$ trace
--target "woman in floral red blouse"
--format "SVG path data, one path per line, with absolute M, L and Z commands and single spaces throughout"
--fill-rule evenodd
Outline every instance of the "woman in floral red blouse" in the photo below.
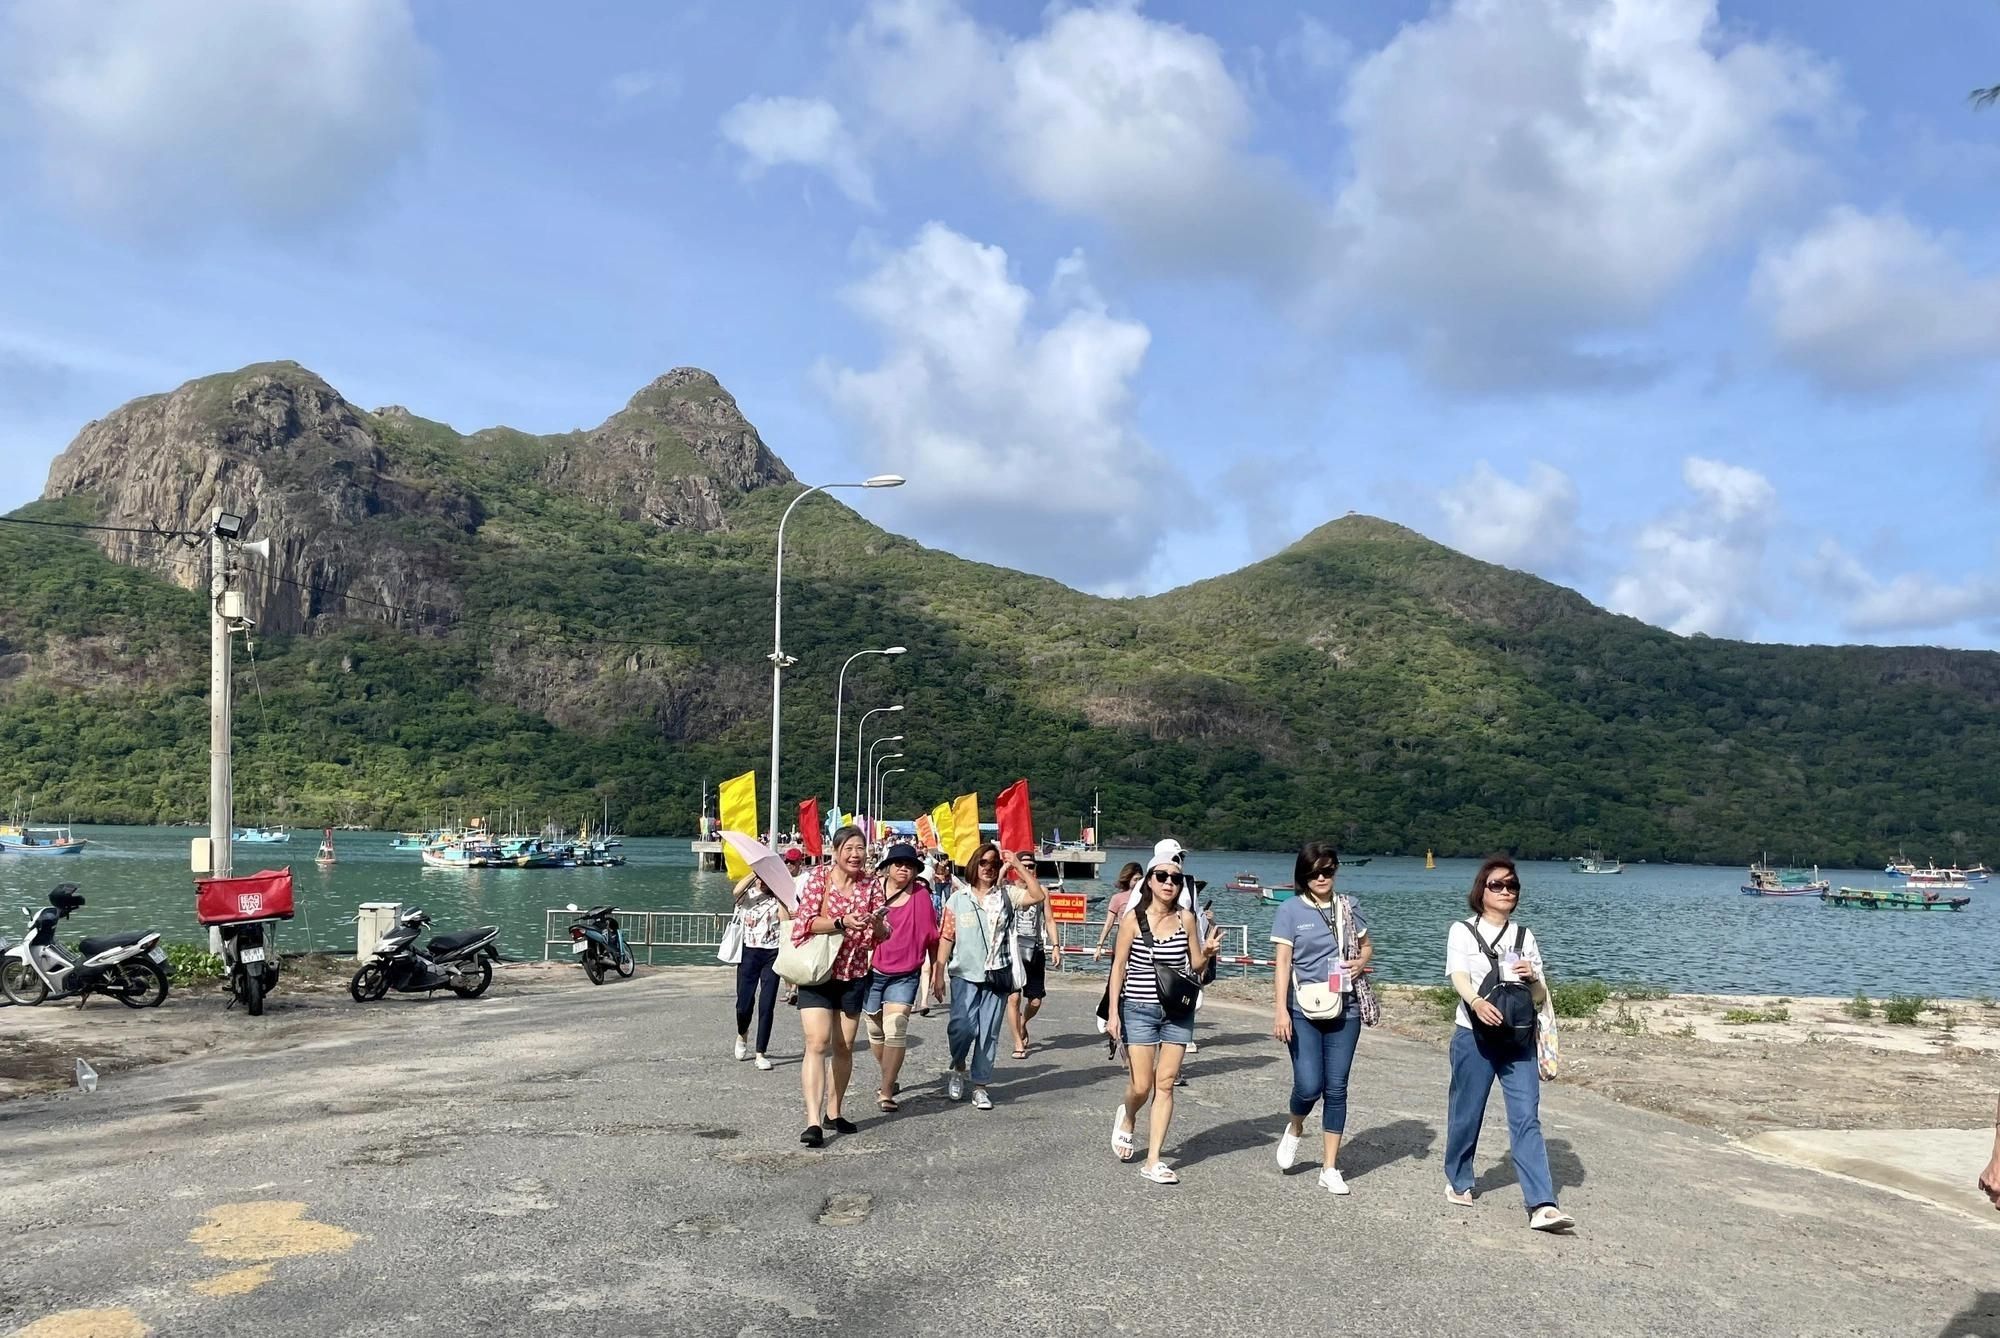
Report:
M 838 828 L 831 841 L 832 861 L 811 871 L 799 892 L 791 932 L 796 947 L 815 934 L 841 934 L 844 940 L 829 980 L 819 985 L 799 987 L 798 1006 L 804 1038 L 802 1086 L 808 1124 L 799 1141 L 815 1148 L 824 1142 L 823 1123 L 837 1133 L 855 1133 L 858 1128 L 841 1113 L 853 1066 L 853 1046 L 870 973 L 873 946 L 890 934 L 884 915 L 885 898 L 877 881 L 866 873 L 866 840 L 860 828 L 851 825 Z

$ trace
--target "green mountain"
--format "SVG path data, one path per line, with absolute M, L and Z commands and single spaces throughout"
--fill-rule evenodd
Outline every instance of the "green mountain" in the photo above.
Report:
M 1596 608 L 1570 590 L 1462 556 L 1397 525 L 1350 515 L 1247 569 L 1150 598 L 1112 601 L 930 549 L 872 526 L 830 496 L 812 498 L 787 532 L 785 800 L 829 792 L 836 671 L 855 649 L 899 643 L 909 655 L 860 659 L 849 672 L 843 767 L 851 785 L 856 710 L 900 700 L 905 773 L 890 780 L 890 809 L 901 813 L 1029 776 L 1039 824 L 1073 830 L 1101 792 L 1106 836 L 1146 841 L 1169 832 L 1199 847 L 1282 848 L 1317 834 L 1357 850 L 1569 854 L 1593 844 L 1629 858 L 1741 861 L 1761 850 L 1826 863 L 1874 863 L 1895 850 L 1964 860 L 1995 852 L 2000 784 L 1982 762 L 2000 741 L 2000 655 L 1927 649 L 1774 646 L 1675 636 Z M 800 487 L 712 376 L 687 368 L 664 375 L 598 428 L 543 437 L 497 428 L 466 435 L 398 408 L 364 412 L 296 364 L 272 363 L 194 382 L 91 423 L 54 464 L 44 498 L 16 515 L 147 529 L 203 529 L 215 505 L 242 512 L 275 554 L 245 577 L 260 630 L 237 660 L 239 817 L 406 826 L 452 811 L 583 817 L 607 801 L 626 831 L 674 835 L 692 830 L 705 783 L 764 765 L 768 749 L 770 577 L 775 523 Z M 205 806 L 206 549 L 155 536 L 0 525 L 0 801 L 30 798 L 43 816 L 148 822 L 200 816 Z

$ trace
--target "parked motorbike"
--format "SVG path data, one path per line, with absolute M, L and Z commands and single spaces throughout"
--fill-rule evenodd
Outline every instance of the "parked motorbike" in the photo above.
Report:
M 615 915 L 616 907 L 607 905 L 584 910 L 571 925 L 572 954 L 582 965 L 592 984 L 602 984 L 608 967 L 615 969 L 620 977 L 629 978 L 636 973 L 636 962 L 623 936 Z
M 0 954 L 0 989 L 14 1005 L 34 1006 L 49 998 L 77 997 L 79 1008 L 94 993 L 111 997 L 131 1008 L 155 1007 L 165 1000 L 169 987 L 165 952 L 159 948 L 159 932 L 129 931 L 83 938 L 73 955 L 56 940 L 57 924 L 87 903 L 74 884 L 60 884 L 49 893 L 49 906 L 34 915 L 27 937 Z
M 227 922 L 213 926 L 221 942 L 221 953 L 233 1001 L 242 1003 L 251 1017 L 262 1016 L 267 994 L 276 988 L 281 972 L 280 959 L 275 943 L 276 918 Z
M 390 989 L 410 993 L 428 993 L 447 988 L 462 998 L 475 998 L 484 993 L 493 979 L 493 963 L 499 959 L 496 926 L 485 926 L 435 936 L 421 949 L 415 945 L 423 930 L 431 924 L 430 916 L 420 907 L 412 907 L 399 917 L 397 927 L 381 938 L 371 959 L 359 968 L 350 982 L 350 993 L 356 1002 L 380 1001 Z

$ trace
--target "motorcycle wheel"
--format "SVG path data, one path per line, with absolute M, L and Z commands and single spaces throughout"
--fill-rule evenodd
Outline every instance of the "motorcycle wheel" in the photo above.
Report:
M 630 978 L 636 973 L 636 961 L 628 945 L 621 938 L 618 945 L 618 954 L 615 965 L 617 971 L 621 978 Z
M 377 1001 L 385 997 L 388 987 L 386 973 L 380 963 L 371 961 L 357 970 L 350 982 L 350 994 L 357 1003 Z
M 238 996 L 243 1002 L 249 1015 L 254 1017 L 261 1016 L 264 1010 L 264 980 L 261 972 L 244 969 L 239 976 Z
M 464 983 L 454 982 L 451 986 L 452 991 L 459 997 L 469 999 L 479 997 L 490 986 L 493 976 L 491 963 L 483 958 L 479 961 L 479 973 L 475 983 Z
M 137 1009 L 159 1006 L 167 996 L 169 983 L 165 971 L 148 959 L 140 958 L 121 963 L 122 986 L 114 992 L 121 1003 L 130 1008 Z
M 585 954 L 583 960 L 583 966 L 587 976 L 593 985 L 601 985 L 605 979 L 605 967 L 604 962 L 597 952 L 594 950 Z
M 10 959 L 0 964 L 0 989 L 12 1003 L 22 1006 L 40 1005 L 48 995 L 47 985 L 28 964 L 17 959 Z

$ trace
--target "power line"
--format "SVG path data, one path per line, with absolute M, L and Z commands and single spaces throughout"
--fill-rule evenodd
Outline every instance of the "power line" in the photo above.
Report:
M 185 539 L 200 537 L 196 532 L 158 528 L 146 529 L 75 522 L 54 521 L 12 516 L 0 516 L 0 523 L 22 525 L 73 531 L 84 531 L 144 535 L 152 537 Z

